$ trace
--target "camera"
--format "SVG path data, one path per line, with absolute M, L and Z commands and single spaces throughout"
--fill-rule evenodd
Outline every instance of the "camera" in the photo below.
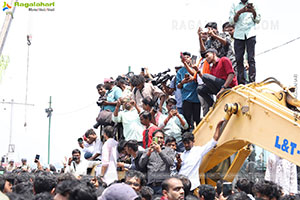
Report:
M 247 8 L 253 8 L 253 4 L 252 3 L 248 3 L 247 6 Z
M 107 101 L 107 97 L 105 96 L 101 96 L 103 97 L 99 97 L 98 101 L 96 102 L 98 106 L 101 106 L 99 107 L 103 106 L 104 101 Z
M 72 161 L 76 161 L 74 162 L 78 161 L 79 158 L 76 156 L 72 156 Z
M 168 70 L 167 70 L 163 72 L 161 72 L 157 74 L 152 75 L 153 78 L 152 83 L 155 86 L 160 87 L 158 88 L 162 89 L 162 85 L 163 83 L 167 83 L 167 81 L 171 81 L 173 79 L 174 75 L 171 75 L 167 73 L 171 71 L 169 68 Z

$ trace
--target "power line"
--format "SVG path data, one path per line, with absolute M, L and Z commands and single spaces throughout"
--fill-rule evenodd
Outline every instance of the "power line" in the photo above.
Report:
M 277 46 L 270 49 L 264 51 L 256 55 L 257 56 L 262 55 L 269 52 L 281 47 L 282 47 L 290 43 L 295 42 L 295 41 L 300 39 L 300 36 L 294 39 L 289 41 Z
M 60 116 L 63 115 L 68 115 L 69 114 L 78 112 L 86 109 L 96 104 L 94 103 L 96 102 L 94 102 L 90 104 L 85 106 L 72 111 L 67 112 L 63 113 L 57 113 L 56 115 Z

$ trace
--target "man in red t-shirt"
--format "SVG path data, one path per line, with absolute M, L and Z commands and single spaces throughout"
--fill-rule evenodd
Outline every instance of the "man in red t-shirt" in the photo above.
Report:
M 141 124 L 145 126 L 146 128 L 143 132 L 143 148 L 149 148 L 152 142 L 152 134 L 156 129 L 157 131 L 158 127 L 151 123 L 151 117 L 152 117 L 151 113 L 147 111 L 142 111 L 144 112 L 140 113 L 140 120 Z
M 199 86 L 198 86 L 197 90 L 199 95 L 203 97 L 210 107 L 212 106 L 214 102 L 211 96 L 213 94 L 218 96 L 223 90 L 227 88 L 231 88 L 237 85 L 237 81 L 236 76 L 233 69 L 231 61 L 226 57 L 218 58 L 216 55 L 217 51 L 215 49 L 211 48 L 206 50 L 205 55 L 207 62 L 212 66 L 210 70 L 210 74 L 204 74 L 202 75 L 200 71 L 197 72 L 202 79 L 204 83 Z

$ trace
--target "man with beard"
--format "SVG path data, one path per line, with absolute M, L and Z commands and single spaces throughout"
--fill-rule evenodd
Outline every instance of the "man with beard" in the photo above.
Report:
M 161 130 L 156 130 L 153 134 L 153 142 L 152 142 L 150 147 L 144 152 L 139 161 L 139 164 L 141 168 L 147 167 L 147 180 L 148 180 L 147 184 L 153 189 L 155 194 L 162 194 L 161 185 L 164 180 L 170 176 L 170 167 L 173 165 L 175 156 L 175 152 L 171 148 L 167 147 L 164 146 L 164 132 Z

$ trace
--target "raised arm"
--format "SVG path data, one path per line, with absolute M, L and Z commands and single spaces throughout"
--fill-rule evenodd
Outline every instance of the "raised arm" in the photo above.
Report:
M 202 35 L 202 30 L 200 26 L 198 29 L 198 33 L 200 48 L 200 52 L 202 52 L 206 51 L 206 50 L 202 37 L 201 33 Z

